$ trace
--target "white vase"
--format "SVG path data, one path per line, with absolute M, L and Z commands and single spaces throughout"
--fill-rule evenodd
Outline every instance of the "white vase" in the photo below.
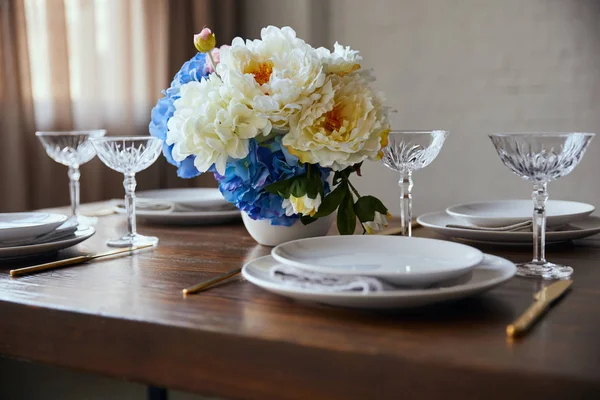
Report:
M 316 221 L 308 225 L 304 225 L 300 220 L 296 221 L 292 226 L 275 226 L 270 224 L 269 220 L 254 220 L 242 211 L 242 218 L 246 228 L 250 234 L 259 244 L 267 246 L 276 246 L 282 243 L 294 240 L 311 237 L 326 236 L 330 229 L 333 221 L 331 216 L 320 218 Z

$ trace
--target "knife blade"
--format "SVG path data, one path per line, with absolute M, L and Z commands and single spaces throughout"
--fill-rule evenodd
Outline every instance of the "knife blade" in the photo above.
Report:
M 540 317 L 551 305 L 555 301 L 563 295 L 569 288 L 573 282 L 572 280 L 561 280 L 550 285 L 537 292 L 534 296 L 535 302 L 518 318 L 511 324 L 507 326 L 506 331 L 508 336 L 513 337 L 523 335 L 527 332 Z

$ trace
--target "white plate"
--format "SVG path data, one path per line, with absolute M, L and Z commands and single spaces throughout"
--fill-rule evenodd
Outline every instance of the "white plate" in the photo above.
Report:
M 201 211 L 181 212 L 175 211 L 168 213 L 158 213 L 151 211 L 136 210 L 136 217 L 138 221 L 151 224 L 176 225 L 212 225 L 230 222 L 241 218 L 241 212 L 237 209 L 228 211 Z M 115 211 L 119 214 L 125 214 L 125 210 L 115 206 Z
M 271 254 L 278 262 L 313 271 L 341 275 L 365 275 L 379 278 L 398 285 L 417 286 L 426 286 L 465 274 L 482 261 L 483 255 L 480 251 L 469 246 L 441 240 L 411 237 L 379 236 L 332 236 L 297 240 L 281 244 L 274 248 Z
M 190 208 L 190 210 L 199 208 L 206 209 L 226 207 L 229 203 L 225 200 L 219 190 L 214 188 L 182 188 L 178 189 L 170 189 L 143 191 L 136 193 L 136 198 L 158 201 L 163 201 L 170 202 L 182 207 Z
M 486 254 L 481 264 L 474 267 L 471 274 L 461 283 L 454 286 L 431 289 L 411 290 L 393 290 L 373 293 L 343 292 L 323 292 L 289 287 L 270 277 L 268 270 L 279 263 L 272 257 L 268 256 L 251 261 L 243 267 L 242 272 L 243 277 L 250 282 L 270 292 L 286 297 L 301 301 L 307 301 L 351 308 L 372 309 L 405 309 L 423 306 L 460 299 L 484 292 L 510 279 L 516 272 L 516 266 L 506 259 Z
M 5 241 L 13 241 L 31 238 L 47 233 L 55 229 L 67 220 L 67 216 L 61 214 L 37 212 L 26 212 L 22 213 L 0 213 L 0 242 Z
M 33 245 L 18 246 L 12 247 L 0 248 L 0 260 L 3 259 L 17 258 L 38 255 L 52 252 L 67 248 L 75 245 L 86 240 L 95 234 L 95 229 L 92 227 L 88 227 L 83 229 L 76 231 L 72 237 L 51 242 Z
M 479 202 L 455 205 L 447 208 L 446 212 L 450 215 L 456 218 L 460 222 L 485 227 L 504 226 L 513 224 L 531 219 L 533 212 L 533 204 L 532 200 L 498 200 L 496 201 Z M 584 218 L 593 213 L 595 207 L 589 204 L 571 201 L 549 200 L 546 207 L 547 221 L 547 226 L 561 226 Z
M 421 225 L 445 236 L 487 243 L 520 244 L 527 244 L 532 245 L 533 241 L 533 236 L 532 232 L 499 232 L 481 231 L 468 229 L 452 228 L 445 227 L 449 224 L 457 224 L 458 220 L 444 212 L 435 212 L 422 215 L 417 218 L 417 222 Z M 555 243 L 584 238 L 600 233 L 600 217 L 590 216 L 586 218 L 569 224 L 568 229 L 559 231 L 548 231 L 546 234 L 546 239 L 548 243 Z

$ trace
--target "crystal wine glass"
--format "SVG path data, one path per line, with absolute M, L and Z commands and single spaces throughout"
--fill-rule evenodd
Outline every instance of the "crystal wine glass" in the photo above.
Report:
M 393 170 L 400 172 L 400 177 L 399 184 L 401 191 L 400 199 L 401 221 L 401 235 L 406 236 L 412 236 L 412 196 L 411 192 L 413 186 L 412 173 L 429 165 L 438 155 L 448 135 L 448 131 L 440 130 L 434 130 L 432 131 L 390 131 L 388 138 L 388 145 L 384 148 L 383 153 L 382 161 L 384 165 Z
M 569 174 L 580 162 L 590 142 L 595 135 L 591 133 L 498 133 L 489 135 L 498 154 L 503 162 L 512 172 L 533 183 L 533 246 L 534 252 L 532 261 L 518 265 L 517 275 L 528 277 L 540 277 L 544 279 L 563 279 L 569 277 L 574 270 L 570 267 L 549 262 L 545 258 L 546 204 L 548 197 L 547 186 L 549 182 Z
M 147 136 L 133 137 L 115 137 L 93 138 L 92 142 L 101 161 L 110 168 L 124 174 L 125 201 L 128 229 L 128 233 L 120 238 L 107 241 L 107 245 L 113 247 L 128 247 L 151 244 L 155 246 L 158 242 L 158 238 L 140 235 L 136 231 L 135 202 L 135 191 L 136 185 L 135 174 L 147 168 L 155 162 L 161 152 L 163 142 L 158 138 Z
M 70 195 L 72 214 L 72 218 L 76 219 L 78 224 L 84 226 L 93 224 L 98 220 L 95 218 L 87 217 L 79 214 L 80 192 L 80 173 L 79 166 L 86 163 L 96 156 L 96 152 L 89 139 L 93 138 L 104 137 L 106 130 L 89 130 L 87 131 L 42 132 L 36 132 L 36 135 L 44 147 L 47 154 L 55 161 L 68 167 Z

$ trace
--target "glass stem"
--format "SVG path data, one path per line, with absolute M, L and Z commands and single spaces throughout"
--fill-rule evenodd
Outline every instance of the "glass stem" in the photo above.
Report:
M 412 172 L 408 171 L 409 172 L 402 172 L 399 182 L 399 186 L 401 191 L 400 198 L 401 227 L 401 236 L 412 236 L 412 193 L 411 193 L 413 185 Z
M 136 227 L 135 204 L 135 191 L 136 185 L 135 174 L 131 173 L 129 174 L 125 174 L 125 177 L 123 185 L 125 189 L 125 205 L 127 216 L 128 233 L 131 237 L 136 234 Z
M 80 182 L 79 184 L 80 175 L 79 166 L 74 166 L 68 168 L 68 176 L 70 181 L 69 185 L 70 193 L 70 197 L 72 212 L 72 216 L 77 217 L 79 214 L 80 192 Z
M 546 212 L 545 208 L 548 197 L 547 187 L 547 183 L 536 183 L 533 187 L 532 198 L 534 203 L 533 222 L 533 243 L 534 249 L 533 262 L 542 264 L 546 262 L 545 255 L 545 245 L 546 223 Z

